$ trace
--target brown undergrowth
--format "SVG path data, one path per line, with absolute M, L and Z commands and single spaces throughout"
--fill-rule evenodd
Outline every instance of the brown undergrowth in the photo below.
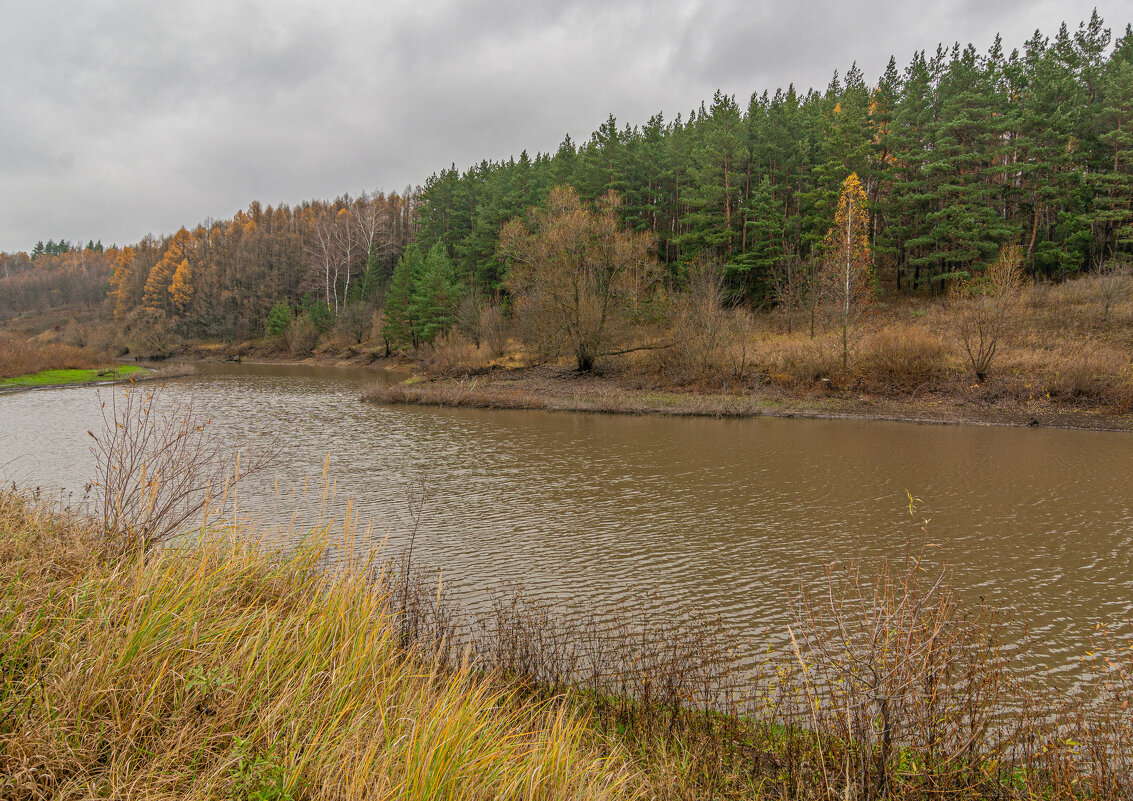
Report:
M 354 523 L 333 537 L 328 523 L 287 554 L 252 546 L 230 529 L 147 552 L 107 550 L 103 529 L 11 490 L 0 494 L 0 796 L 13 799 L 111 797 L 274 798 L 664 798 L 1133 799 L 1133 654 L 1102 630 L 1084 682 L 1071 696 L 1020 669 L 1019 623 L 991 608 L 965 608 L 951 592 L 948 572 L 915 548 L 895 563 L 829 565 L 825 581 L 785 594 L 787 644 L 756 655 L 730 638 L 717 619 L 654 598 L 599 610 L 503 587 L 480 613 L 467 614 L 449 597 L 435 572 L 363 553 Z
M 1023 288 L 1009 308 L 1009 320 L 996 331 L 995 348 L 985 347 L 977 376 L 965 343 L 966 299 L 899 299 L 876 307 L 851 345 L 847 366 L 841 365 L 840 340 L 819 322 L 813 335 L 806 329 L 785 333 L 778 313 L 754 315 L 723 306 L 718 293 L 690 291 L 679 298 L 669 323 L 655 322 L 636 331 L 638 345 L 600 360 L 596 371 L 610 388 L 604 399 L 576 397 L 573 408 L 647 413 L 697 405 L 689 396 L 676 404 L 652 404 L 633 394 L 705 395 L 705 410 L 719 406 L 711 396 L 748 398 L 751 411 L 765 404 L 823 401 L 827 413 L 862 401 L 889 404 L 898 417 L 902 405 L 926 400 L 935 406 L 955 406 L 964 420 L 979 409 L 1018 415 L 1025 422 L 1034 415 L 1085 412 L 1119 416 L 1133 412 L 1133 278 L 1119 274 Z M 423 376 L 433 381 L 408 388 L 374 390 L 385 401 L 495 408 L 567 408 L 562 399 L 574 391 L 567 384 L 556 389 L 539 377 L 522 385 L 500 377 L 539 362 L 569 373 L 566 362 L 557 363 L 525 349 L 519 340 L 511 338 L 503 356 L 455 334 L 418 353 Z
M 91 349 L 60 343 L 41 343 L 10 333 L 0 332 L 0 379 L 36 373 L 46 370 L 93 368 L 105 363 L 106 359 Z

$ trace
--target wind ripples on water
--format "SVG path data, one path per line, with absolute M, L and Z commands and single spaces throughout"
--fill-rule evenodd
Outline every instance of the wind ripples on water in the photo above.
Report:
M 348 498 L 392 556 L 402 552 L 414 527 L 411 499 L 421 503 L 413 560 L 443 569 L 446 584 L 470 608 L 482 608 L 492 587 L 521 582 L 533 595 L 604 605 L 637 602 L 649 594 L 719 615 L 738 637 L 761 642 L 785 636 L 788 592 L 801 581 L 819 580 L 824 562 L 861 556 L 900 559 L 925 527 L 932 557 L 954 566 L 956 589 L 965 599 L 1008 606 L 1026 618 L 1035 641 L 1032 663 L 1054 671 L 1071 671 L 1097 623 L 1128 618 L 1133 607 L 1133 436 L 1124 433 L 784 419 L 720 420 L 374 406 L 357 400 L 371 372 L 243 366 L 205 368 L 199 376 L 172 382 L 167 391 L 210 417 L 221 435 L 234 442 L 278 435 L 286 445 L 276 476 L 259 476 L 239 493 L 241 515 L 291 515 L 293 486 L 313 496 L 327 458 L 339 513 Z M 87 431 L 102 424 L 93 391 L 73 388 L 0 397 L 0 459 L 4 477 L 52 491 L 80 491 L 90 472 Z M 922 500 L 911 518 L 907 492 Z M 297 528 L 317 521 L 300 517 Z

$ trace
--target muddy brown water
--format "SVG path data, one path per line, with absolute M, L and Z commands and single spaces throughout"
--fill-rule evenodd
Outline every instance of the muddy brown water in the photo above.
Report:
M 395 378 L 355 368 L 246 365 L 199 365 L 197 375 L 169 382 L 165 394 L 180 403 L 192 402 L 231 442 L 280 435 L 287 443 L 274 476 L 260 475 L 239 493 L 240 514 L 271 517 L 292 509 L 289 487 L 318 483 L 327 454 L 339 510 L 349 497 L 390 553 L 401 552 L 414 525 L 410 500 L 427 488 L 415 542 L 415 560 L 443 569 L 447 586 L 474 608 L 491 588 L 520 581 L 533 593 L 603 605 L 654 595 L 719 615 L 753 651 L 782 640 L 787 622 L 786 589 L 820 575 L 822 563 L 858 555 L 900 557 L 927 517 L 933 557 L 952 565 L 960 594 L 1008 607 L 1027 619 L 1036 644 L 1029 662 L 1071 676 L 1096 624 L 1117 624 L 1133 615 L 1133 436 L 1127 433 L 978 426 L 944 426 L 868 421 L 781 419 L 728 420 L 381 406 L 358 401 L 365 384 Z M 88 387 L 0 395 L 0 477 L 76 501 L 91 471 L 88 430 L 102 426 L 96 391 Z M 924 501 L 917 517 L 909 517 L 907 491 Z

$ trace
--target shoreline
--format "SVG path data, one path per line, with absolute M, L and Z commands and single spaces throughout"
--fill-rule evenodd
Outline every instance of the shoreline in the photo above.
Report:
M 973 406 L 941 396 L 915 400 L 859 396 L 851 399 L 832 392 L 825 398 L 800 398 L 772 390 L 737 394 L 693 392 L 679 389 L 627 387 L 615 378 L 583 375 L 561 369 L 525 368 L 512 370 L 501 376 L 498 371 L 467 378 L 430 378 L 418 374 L 403 383 L 371 386 L 361 397 L 366 402 L 409 405 L 586 413 L 728 418 L 784 418 L 900 422 L 925 425 L 980 425 L 1133 432 L 1133 415 L 1113 415 L 1094 410 L 1059 407 L 1050 403 L 1024 408 Z
M 458 378 L 427 376 L 418 360 L 399 355 L 386 356 L 363 350 L 348 354 L 320 353 L 299 358 L 253 351 L 236 359 L 225 353 L 195 351 L 176 357 L 177 363 L 225 363 L 349 368 L 364 371 L 405 373 L 405 381 L 388 385 L 374 384 L 360 396 L 366 402 L 408 405 L 607 414 L 732 418 L 772 417 L 789 419 L 856 420 L 934 425 L 973 425 L 1051 428 L 1055 429 L 1133 432 L 1133 414 L 1111 414 L 1095 407 L 1076 407 L 1038 400 L 1033 405 L 989 404 L 947 393 L 927 393 L 912 398 L 861 394 L 815 387 L 806 394 L 769 386 L 746 388 L 745 393 L 705 392 L 664 385 L 651 386 L 628 380 L 624 372 L 614 369 L 584 376 L 569 367 L 551 365 L 524 367 L 499 365 Z
M 127 383 L 134 383 L 180 377 L 190 374 L 190 370 L 163 370 L 149 366 L 138 366 L 136 370 L 114 377 L 96 375 L 86 380 L 61 382 L 51 382 L 16 384 L 0 384 L 0 395 L 43 390 L 106 386 Z M 28 378 L 31 376 L 19 376 L 18 378 Z M 99 374 L 107 370 L 98 370 Z

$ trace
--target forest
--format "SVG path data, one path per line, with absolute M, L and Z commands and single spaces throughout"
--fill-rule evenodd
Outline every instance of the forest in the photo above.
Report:
M 706 262 L 720 275 L 725 304 L 757 311 L 807 311 L 813 334 L 817 284 L 844 180 L 856 175 L 862 194 L 874 297 L 939 297 L 958 283 L 978 279 L 1010 247 L 1029 278 L 1045 283 L 1126 267 L 1133 253 L 1133 28 L 1115 38 L 1095 12 L 1089 21 L 1047 36 L 1038 31 L 1020 48 L 1008 51 L 998 36 L 984 53 L 971 44 L 916 52 L 902 69 L 893 57 L 882 75 L 870 83 L 856 64 L 833 76 L 825 90 L 756 92 L 743 104 L 724 92 L 670 121 L 658 113 L 641 125 L 620 124 L 612 114 L 583 144 L 566 137 L 557 150 L 439 171 L 417 188 L 272 207 L 255 202 L 229 220 L 209 221 L 127 246 L 37 244 L 32 253 L 0 254 L 0 317 L 11 321 L 61 308 L 82 309 L 114 321 L 114 347 L 163 354 L 188 341 L 238 342 L 265 336 L 307 353 L 333 325 L 359 343 L 372 331 L 381 333 L 386 351 L 418 348 L 456 325 L 470 298 L 491 316 L 509 316 L 515 284 L 500 233 L 534 207 L 545 208 L 556 187 L 570 186 L 584 206 L 616 197 L 613 214 L 622 230 L 645 241 L 642 256 L 664 290 L 677 297 Z

